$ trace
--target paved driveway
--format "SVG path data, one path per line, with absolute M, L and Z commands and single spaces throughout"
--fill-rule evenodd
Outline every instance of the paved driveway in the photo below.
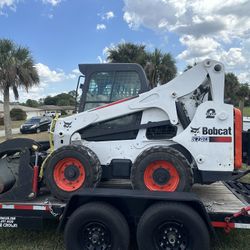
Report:
M 16 128 L 12 129 L 12 134 L 16 134 L 20 133 L 20 128 Z M 4 137 L 5 135 L 5 131 L 4 130 L 0 130 L 0 137 Z

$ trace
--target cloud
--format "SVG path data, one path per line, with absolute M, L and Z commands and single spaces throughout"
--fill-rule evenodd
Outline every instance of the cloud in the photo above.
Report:
M 0 0 L 0 9 L 4 7 L 12 7 L 19 1 L 17 0 Z
M 38 63 L 34 66 L 37 68 L 38 72 L 41 82 L 46 82 L 44 83 L 53 82 L 58 82 L 63 80 L 64 78 L 65 80 L 65 74 L 64 72 L 60 70 L 56 71 L 57 70 L 51 70 L 47 65 L 40 63 Z
M 105 30 L 106 29 L 106 25 L 104 24 L 97 24 L 96 29 L 99 30 Z
M 74 79 L 78 77 L 81 73 L 77 67 L 76 69 L 74 69 L 67 75 L 66 79 Z
M 62 0 L 43 0 L 41 1 L 45 4 L 49 4 L 53 6 L 56 6 L 62 2 Z
M 70 73 L 66 74 L 62 69 L 58 69 L 54 70 L 50 69 L 47 65 L 40 63 L 38 63 L 34 66 L 37 68 L 41 83 L 42 84 L 52 83 L 59 82 L 69 79 L 73 79 L 77 77 L 78 74 L 79 76 L 79 71 L 77 71 L 77 69 L 72 70 Z
M 108 20 L 111 19 L 115 17 L 114 13 L 111 11 L 109 11 L 107 12 L 100 17 L 104 20 Z
M 22 1 L 18 0 L 0 0 L 0 10 L 4 8 L 8 8 L 14 11 L 16 10 L 16 5 L 20 2 Z M 53 6 L 53 7 L 56 6 L 62 2 L 62 0 L 39 0 L 44 4 L 49 4 Z M 3 15 L 5 13 L 0 11 Z
M 250 73 L 248 72 L 243 72 L 239 74 L 238 77 L 239 81 L 242 83 L 249 83 L 250 75 Z
M 0 0 L 0 16 L 3 16 L 8 17 L 8 13 L 7 10 L 10 10 L 15 12 L 17 8 L 17 4 L 20 2 L 24 2 L 26 0 Z M 63 0 L 40 0 L 43 4 L 47 4 L 53 6 L 51 7 L 55 7 L 59 5 L 62 1 Z M 50 19 L 54 18 L 52 13 L 47 14 L 49 15 L 45 15 Z M 52 10 L 53 9 L 49 10 L 52 11 Z
M 199 58 L 199 59 L 212 53 L 217 50 L 220 45 L 220 44 L 213 39 L 211 38 L 206 37 L 202 37 L 197 39 L 193 36 L 189 35 L 185 35 L 180 38 L 180 43 L 186 47 L 188 48 L 181 53 L 180 53 L 177 58 L 185 60 L 188 60 L 192 58 Z
M 220 60 L 224 62 L 226 62 L 227 65 L 231 67 L 240 66 L 242 67 L 246 62 L 246 59 L 244 55 L 243 56 L 242 48 L 231 48 L 227 51 L 223 51 L 220 55 Z
M 0 16 L 3 16 L 8 17 L 8 15 L 6 11 L 4 10 L 9 9 L 13 11 L 16 11 L 16 4 L 20 1 L 18 0 L 0 0 Z
M 226 70 L 236 72 L 240 78 L 250 82 L 250 74 L 244 72 L 250 72 L 250 0 L 193 0 L 144 0 L 142 5 L 142 0 L 124 0 L 123 18 L 130 28 L 135 30 L 144 27 L 152 30 L 163 36 L 169 33 L 174 33 L 179 36 L 179 41 L 184 50 L 176 56 L 177 62 L 183 61 L 187 63 L 191 63 L 205 59 L 210 58 L 222 61 L 226 66 Z
M 190 35 L 185 35 L 180 38 L 180 43 L 187 48 L 177 56 L 177 59 L 185 60 L 187 63 L 192 65 L 194 62 L 198 62 L 210 58 L 223 62 L 226 66 L 227 71 L 231 70 L 238 71 L 244 69 L 244 65 L 246 64 L 246 59 L 245 55 L 243 48 L 236 47 L 232 47 L 227 50 L 223 48 L 223 46 L 213 38 L 205 37 L 196 38 Z
M 72 73 L 76 75 L 79 75 L 80 73 L 80 72 L 78 68 L 76 68 L 72 70 Z
M 173 0 L 169 1 L 165 0 L 144 0 L 142 5 L 140 0 L 124 0 L 125 5 L 124 8 L 124 19 L 132 29 L 137 29 L 141 26 L 160 31 L 174 31 L 181 35 L 186 34 L 190 34 L 196 37 L 213 34 L 214 35 L 221 36 L 225 39 L 229 39 L 231 36 L 236 37 L 249 30 L 250 18 L 249 11 L 250 13 L 250 2 L 247 0 L 230 0 L 226 1 L 222 0 L 202 0 L 204 1 L 196 0 L 191 1 L 187 0 Z

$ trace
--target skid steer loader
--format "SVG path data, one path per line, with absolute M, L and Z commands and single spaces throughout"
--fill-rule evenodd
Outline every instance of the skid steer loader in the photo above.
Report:
M 145 189 L 155 191 L 189 191 L 194 183 L 211 183 L 216 181 L 229 179 L 242 165 L 242 151 L 241 147 L 242 139 L 242 121 L 241 112 L 230 105 L 224 103 L 224 66 L 219 62 L 212 60 L 205 60 L 166 84 L 149 89 L 147 79 L 142 68 L 136 64 L 80 64 L 79 68 L 84 77 L 84 83 L 80 84 L 83 78 L 79 78 L 78 85 L 82 90 L 78 113 L 64 118 L 56 118 L 51 127 L 52 138 L 50 144 L 37 142 L 27 139 L 16 139 L 0 144 L 0 199 L 6 199 L 10 196 L 16 199 L 30 197 L 36 193 L 37 167 L 40 173 L 40 184 L 45 183 L 51 193 L 56 197 L 62 200 L 67 200 L 71 195 L 85 187 L 96 187 L 102 179 L 130 179 L 134 189 Z

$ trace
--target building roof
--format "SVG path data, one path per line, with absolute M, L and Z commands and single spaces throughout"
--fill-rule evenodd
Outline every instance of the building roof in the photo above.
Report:
M 21 105 L 17 104 L 12 104 L 14 105 L 10 105 L 10 110 L 12 110 L 14 108 L 22 109 L 23 111 L 28 112 L 33 112 L 31 111 L 35 112 L 38 111 L 43 111 L 43 109 L 39 108 L 35 108 Z M 0 103 L 0 112 L 3 112 L 3 105 L 4 104 Z

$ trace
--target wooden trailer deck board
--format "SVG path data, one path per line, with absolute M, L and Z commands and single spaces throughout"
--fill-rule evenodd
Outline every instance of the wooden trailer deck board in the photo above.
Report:
M 233 213 L 237 212 L 244 207 L 248 205 L 247 203 L 244 203 L 234 194 L 221 182 L 217 182 L 209 185 L 203 185 L 195 184 L 192 189 L 192 193 L 193 192 L 201 199 L 204 204 L 208 213 Z M 113 188 L 111 187 L 127 188 L 131 189 L 132 188 L 129 180 L 111 180 L 113 181 L 108 181 L 100 183 L 100 187 L 104 187 Z
M 247 206 L 247 203 L 244 203 L 235 195 L 221 182 L 217 182 L 209 185 L 194 185 L 192 189 L 192 191 L 198 195 L 204 204 L 208 212 L 217 213 L 234 213 L 240 211 L 243 207 Z

